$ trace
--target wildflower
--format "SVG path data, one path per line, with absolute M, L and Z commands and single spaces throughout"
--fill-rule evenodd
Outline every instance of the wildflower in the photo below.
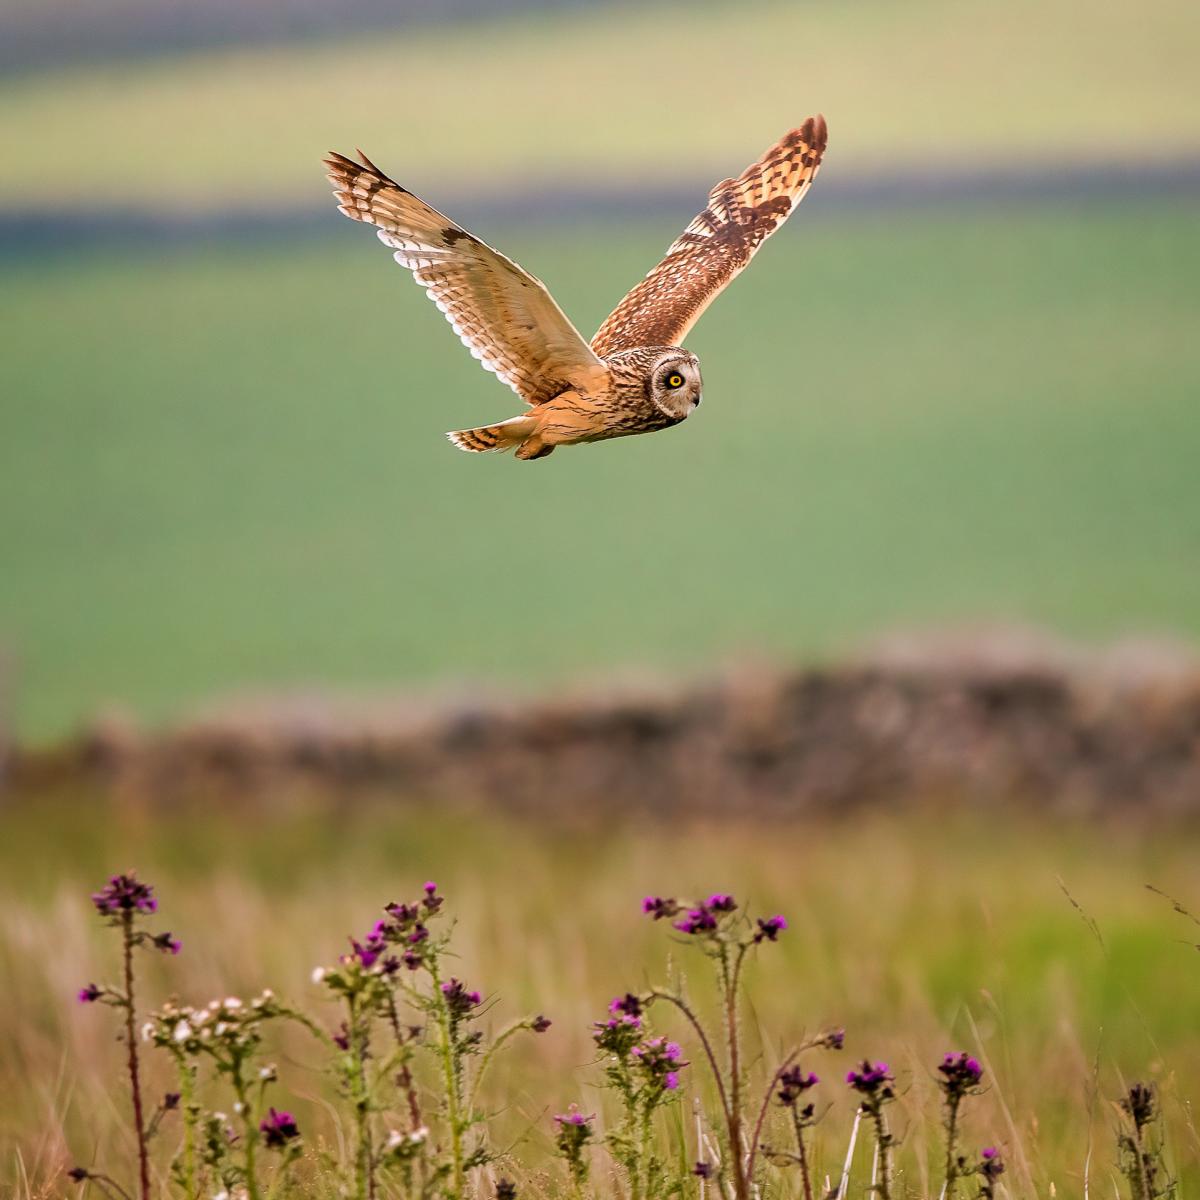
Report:
M 642 908 L 643 913 L 651 916 L 656 920 L 673 917 L 680 911 L 680 905 L 672 898 L 667 898 L 648 896 L 643 899 Z
M 812 1073 L 805 1074 L 799 1066 L 794 1066 L 781 1073 L 778 1079 L 780 1089 L 776 1096 L 781 1104 L 788 1107 L 793 1107 L 802 1094 L 819 1083 L 819 1077 Z
M 412 951 L 406 951 L 401 957 L 404 966 L 410 970 L 415 970 L 422 964 L 422 958 L 420 954 Z
M 181 942 L 171 936 L 170 932 L 163 932 L 152 937 L 151 941 L 155 948 L 159 950 L 176 956 L 181 951 Z
M 267 1082 L 274 1082 L 277 1078 L 277 1068 L 275 1064 L 269 1063 L 260 1068 L 258 1073 L 260 1081 Z
M 332 1035 L 332 1041 L 337 1047 L 343 1051 L 348 1051 L 350 1047 L 349 1029 L 347 1024 L 344 1020 L 341 1024 L 338 1032 Z
M 691 1173 L 698 1178 L 705 1180 L 712 1178 L 713 1172 L 713 1168 L 711 1164 L 703 1161 L 698 1161 L 695 1164 Z
M 137 912 L 149 914 L 156 911 L 157 905 L 152 886 L 137 880 L 133 871 L 126 874 L 111 876 L 108 884 L 90 897 L 96 909 L 103 916 L 112 917 L 127 913 Z
M 173 1040 L 178 1043 L 186 1042 L 192 1036 L 192 1027 L 186 1019 L 181 1019 L 176 1025 L 173 1031 L 172 1036 Z
M 354 952 L 352 958 L 356 959 L 364 969 L 371 969 L 387 950 L 386 934 L 387 930 L 386 922 L 377 921 L 361 943 L 354 939 L 350 939 Z
M 860 1070 L 851 1070 L 846 1077 L 846 1082 L 855 1090 L 869 1097 L 873 1097 L 878 1094 L 885 1098 L 891 1098 L 891 1090 L 888 1085 L 893 1081 L 887 1062 L 872 1063 L 868 1060 L 864 1060 Z
M 1119 1104 L 1139 1130 L 1153 1121 L 1155 1116 L 1155 1097 L 1151 1084 L 1134 1083 L 1129 1089 L 1126 1096 Z
M 506 1178 L 502 1178 L 496 1183 L 495 1194 L 495 1200 L 515 1200 L 517 1193 L 517 1189 L 514 1183 Z
M 420 914 L 420 908 L 401 902 L 393 902 L 385 906 L 385 911 L 391 916 L 401 932 L 405 930 L 416 922 Z
M 551 1027 L 552 1021 L 544 1015 L 538 1014 L 531 1023 L 529 1027 L 535 1033 L 543 1033 Z
M 311 974 L 311 982 L 314 984 L 319 984 L 324 980 L 326 973 L 326 968 L 320 966 L 315 968 L 314 968 Z
M 422 902 L 426 910 L 431 913 L 438 911 L 442 906 L 445 899 L 437 894 L 437 884 L 431 881 L 427 881 L 424 885 L 423 889 L 424 893 L 424 898 Z
M 947 1053 L 938 1068 L 943 1077 L 938 1082 L 949 1100 L 957 1101 L 979 1085 L 984 1070 L 976 1059 L 963 1052 L 959 1054 Z
M 659 1037 L 634 1046 L 630 1053 L 651 1083 L 656 1084 L 666 1090 L 671 1091 L 677 1089 L 679 1080 L 678 1071 L 689 1064 L 680 1059 L 681 1050 L 678 1044 Z
M 623 1059 L 628 1056 L 641 1034 L 643 1021 L 638 1017 L 623 1013 L 593 1025 L 593 1039 L 599 1049 Z
M 181 1099 L 181 1093 L 175 1092 L 168 1092 L 164 1094 L 161 1106 L 164 1112 L 176 1110 L 179 1106 Z
M 844 1029 L 838 1028 L 829 1031 L 825 1034 L 821 1044 L 828 1049 L 840 1050 L 844 1047 L 845 1035 Z
M 441 991 L 452 1018 L 461 1019 L 469 1015 L 471 1010 L 479 1005 L 482 1001 L 481 994 L 477 991 L 468 991 L 463 983 L 452 977 L 449 981 L 441 985 Z
M 555 1115 L 554 1122 L 559 1125 L 560 1130 L 567 1127 L 574 1127 L 581 1128 L 590 1126 L 590 1122 L 594 1119 L 594 1114 L 586 1117 L 579 1111 L 577 1104 L 571 1104 L 567 1113 Z
M 77 996 L 79 1003 L 92 1003 L 100 999 L 103 994 L 103 990 L 93 983 L 90 983 L 78 991 Z
M 688 910 L 686 917 L 673 923 L 673 927 L 681 932 L 691 935 L 699 933 L 707 933 L 715 931 L 717 927 L 717 918 L 710 909 L 702 905 Z
M 721 893 L 716 893 L 709 896 L 705 904 L 707 908 L 714 912 L 721 913 L 727 913 L 732 912 L 738 907 L 732 895 Z
M 68 1178 L 75 1182 L 84 1182 L 90 1178 L 90 1172 L 86 1169 L 79 1166 L 76 1166 L 67 1172 Z
M 614 998 L 608 1006 L 610 1013 L 623 1013 L 636 1018 L 642 1015 L 642 1003 L 639 997 L 631 993 L 626 993 L 625 995 Z
M 981 1153 L 981 1159 L 980 1172 L 989 1182 L 993 1182 L 1004 1173 L 1005 1167 L 1002 1157 L 996 1147 L 985 1147 Z
M 277 1110 L 272 1106 L 267 1115 L 260 1123 L 259 1128 L 264 1138 L 265 1145 L 272 1148 L 281 1148 L 300 1136 L 299 1129 L 294 1118 L 290 1112 Z
M 757 918 L 758 929 L 754 936 L 754 942 L 759 943 L 765 940 L 773 942 L 777 940 L 779 933 L 788 928 L 788 923 L 782 915 L 777 914 L 768 918 Z

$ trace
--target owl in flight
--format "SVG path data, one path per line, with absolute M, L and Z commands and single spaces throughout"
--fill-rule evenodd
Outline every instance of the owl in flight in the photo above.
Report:
M 827 140 L 826 120 L 818 115 L 783 136 L 737 178 L 722 180 L 710 193 L 707 204 L 669 248 L 663 260 L 626 295 L 588 345 L 539 280 L 394 182 L 360 152 L 361 164 L 333 152 L 325 161 L 341 213 L 378 227 L 378 235 L 434 301 L 473 356 L 514 390 L 529 407 L 527 412 L 502 422 L 447 434 L 456 447 L 471 452 L 514 449 L 518 459 L 543 459 L 556 447 L 656 431 L 682 422 L 700 405 L 702 385 L 699 361 L 679 344 L 712 300 L 745 268 L 763 241 L 781 226 L 806 193 L 818 171 Z

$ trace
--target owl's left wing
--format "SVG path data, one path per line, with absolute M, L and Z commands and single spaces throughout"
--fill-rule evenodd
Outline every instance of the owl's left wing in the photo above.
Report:
M 662 261 L 623 299 L 592 338 L 591 347 L 600 356 L 640 346 L 678 346 L 709 304 L 747 265 L 764 240 L 780 227 L 805 195 L 819 169 L 827 139 L 826 119 L 819 115 L 787 133 L 736 179 L 725 179 L 712 189 L 706 208 L 698 214 L 668 250 Z
M 539 405 L 570 388 L 593 392 L 603 386 L 609 373 L 554 300 L 541 281 L 387 177 L 360 152 L 361 164 L 333 152 L 324 160 L 342 214 L 378 227 L 378 237 L 393 250 L 396 262 L 409 269 L 480 364 L 499 377 L 530 405 Z

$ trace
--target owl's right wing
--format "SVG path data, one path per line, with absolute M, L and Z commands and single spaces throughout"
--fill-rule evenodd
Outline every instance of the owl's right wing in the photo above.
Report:
M 709 304 L 748 264 L 760 245 L 782 224 L 801 201 L 817 174 L 827 142 L 826 121 L 819 114 L 785 135 L 737 178 L 720 181 L 711 191 L 706 208 L 696 216 L 645 279 L 626 295 L 592 338 L 591 347 L 601 357 L 639 346 L 678 346 Z
M 539 280 L 394 182 L 360 153 L 361 164 L 333 152 L 324 160 L 341 212 L 352 219 L 377 225 L 379 238 L 394 251 L 395 260 L 410 271 L 448 320 L 472 355 L 531 405 L 541 404 L 568 389 L 601 391 L 609 373 Z

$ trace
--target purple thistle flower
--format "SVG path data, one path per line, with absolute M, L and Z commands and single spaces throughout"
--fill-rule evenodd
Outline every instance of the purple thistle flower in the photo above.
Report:
M 127 913 L 136 912 L 146 914 L 154 913 L 158 909 L 152 886 L 138 881 L 134 873 L 112 876 L 102 889 L 92 894 L 91 899 L 97 911 L 103 916 L 112 917 Z
M 332 1040 L 335 1045 L 343 1051 L 349 1051 L 350 1047 L 349 1028 L 346 1022 L 343 1020 L 337 1033 L 332 1035 Z
M 168 1092 L 164 1094 L 161 1106 L 164 1112 L 176 1110 L 179 1106 L 181 1098 L 181 1093 L 175 1092 Z
M 727 913 L 734 911 L 737 907 L 736 901 L 732 895 L 723 893 L 715 893 L 709 896 L 704 906 L 714 912 Z
M 566 1126 L 577 1127 L 587 1126 L 595 1115 L 585 1116 L 579 1111 L 577 1104 L 571 1104 L 567 1113 L 555 1115 L 553 1119 L 560 1127 Z
M 437 894 L 437 886 L 435 882 L 431 881 L 427 881 L 424 885 L 424 898 L 422 902 L 426 910 L 430 913 L 436 912 L 443 906 L 444 898 Z
M 824 1035 L 823 1044 L 826 1048 L 840 1050 L 844 1047 L 845 1035 L 844 1029 L 837 1028 L 829 1031 Z
M 696 908 L 689 909 L 685 918 L 673 923 L 673 927 L 681 932 L 691 935 L 711 932 L 717 930 L 717 918 L 707 907 L 701 906 Z
M 415 970 L 419 968 L 422 962 L 422 958 L 420 954 L 410 950 L 405 952 L 402 956 L 403 965 L 410 970 Z
M 679 1082 L 678 1070 L 690 1064 L 680 1059 L 681 1049 L 677 1043 L 671 1042 L 662 1037 L 657 1037 L 633 1047 L 630 1052 L 640 1071 L 646 1075 L 651 1083 L 657 1084 L 666 1090 L 676 1090 Z
M 67 1172 L 68 1178 L 77 1183 L 86 1181 L 91 1177 L 90 1172 L 85 1168 L 79 1166 L 75 1166 Z
M 758 929 L 754 936 L 754 942 L 759 943 L 765 940 L 775 942 L 780 932 L 785 931 L 788 927 L 788 923 L 782 915 L 777 914 L 768 918 L 757 918 Z
M 846 1077 L 846 1082 L 855 1090 L 870 1097 L 882 1091 L 885 1096 L 890 1095 L 890 1089 L 886 1086 L 892 1082 L 889 1066 L 885 1061 L 872 1064 L 869 1060 L 864 1060 L 860 1070 L 851 1070 Z
M 608 1007 L 610 1013 L 624 1013 L 633 1017 L 640 1017 L 642 1013 L 642 1003 L 639 997 L 631 993 L 626 993 L 625 995 L 614 998 L 610 1003 Z
M 182 943 L 177 939 L 173 938 L 169 932 L 165 932 L 153 936 L 151 940 L 155 948 L 165 953 L 176 955 L 180 952 Z
M 482 1002 L 481 994 L 477 991 L 468 991 L 463 983 L 452 977 L 449 981 L 441 985 L 441 990 L 447 1006 L 453 1019 L 461 1019 L 465 1017 Z
M 806 1073 L 797 1065 L 786 1070 L 780 1074 L 778 1081 L 780 1089 L 776 1097 L 782 1105 L 790 1107 L 794 1105 L 802 1094 L 819 1083 L 819 1077 L 812 1073 Z
M 260 1122 L 259 1129 L 264 1138 L 264 1144 L 271 1148 L 281 1148 L 300 1136 L 299 1129 L 294 1118 L 290 1112 L 277 1110 L 272 1106 L 266 1117 Z
M 691 1173 L 698 1178 L 706 1180 L 712 1178 L 713 1172 L 712 1165 L 706 1162 L 697 1161 Z
M 680 911 L 680 907 L 674 898 L 668 898 L 648 896 L 643 899 L 642 908 L 643 913 L 651 916 L 656 920 L 673 917 Z
M 994 1147 L 986 1147 L 981 1153 L 982 1160 L 978 1170 L 984 1178 L 988 1187 L 987 1194 L 991 1195 L 990 1185 L 994 1183 L 1005 1171 L 1005 1165 L 999 1151 Z
M 92 1003 L 100 999 L 103 993 L 101 989 L 94 983 L 90 983 L 77 992 L 77 998 L 80 1003 Z
M 495 1194 L 495 1200 L 516 1200 L 517 1192 L 516 1184 L 506 1178 L 502 1178 L 496 1183 Z
M 420 909 L 402 902 L 393 902 L 385 906 L 385 911 L 393 918 L 402 929 L 413 924 L 419 916 Z
M 551 1027 L 552 1021 L 544 1015 L 540 1014 L 530 1023 L 530 1029 L 534 1032 L 539 1034 L 543 1033 Z
M 938 1069 L 943 1077 L 938 1082 L 949 1100 L 957 1101 L 979 1085 L 983 1075 L 983 1069 L 979 1062 L 964 1051 L 958 1054 L 946 1053 Z

